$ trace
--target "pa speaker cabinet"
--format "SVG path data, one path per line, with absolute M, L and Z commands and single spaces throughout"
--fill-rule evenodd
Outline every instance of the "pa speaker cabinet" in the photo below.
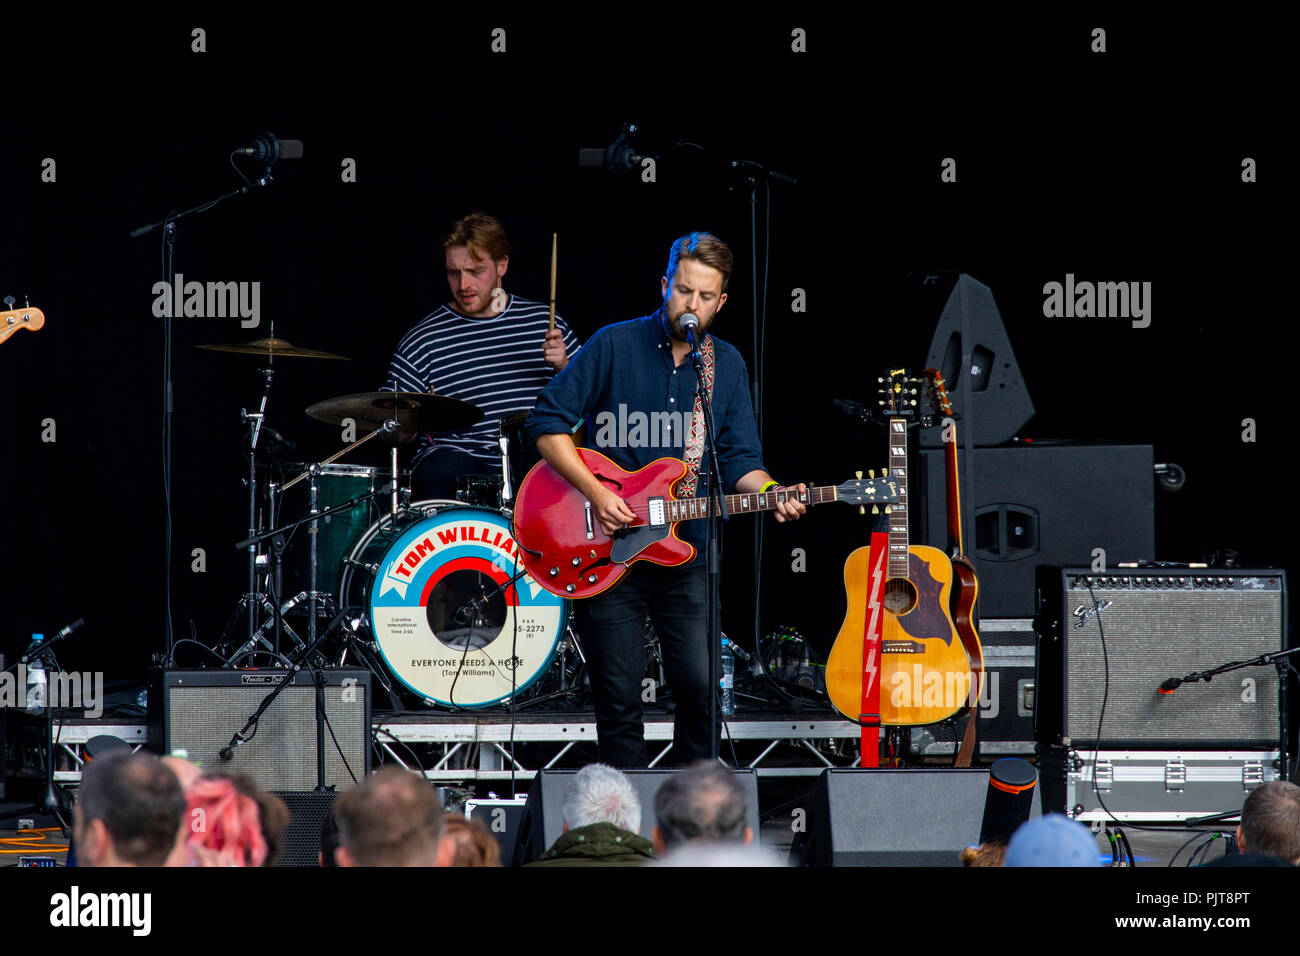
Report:
M 314 867 L 320 865 L 320 841 L 323 822 L 332 814 L 336 791 L 276 791 L 275 795 L 285 803 L 291 814 L 289 825 L 281 836 L 281 845 L 274 865 L 278 867 Z
M 543 770 L 538 773 L 530 788 L 520 829 L 518 847 L 514 857 L 515 864 L 520 865 L 537 860 L 563 832 L 564 816 L 563 807 L 577 770 Z M 640 835 L 648 839 L 655 825 L 654 800 L 660 785 L 673 774 L 682 771 L 629 770 L 624 772 L 636 790 L 641 802 L 641 820 Z M 732 770 L 745 792 L 748 816 L 747 825 L 752 829 L 754 842 L 758 844 L 760 833 L 758 802 L 757 773 L 753 770 Z
M 1107 564 L 1154 559 L 1154 457 L 1151 445 L 1082 445 L 1039 443 L 1002 448 L 975 448 L 961 458 L 963 470 L 961 489 L 965 547 L 979 578 L 979 614 L 986 618 L 1031 618 L 1034 614 L 1034 574 L 1039 564 L 1067 565 L 1092 560 L 1096 549 L 1104 548 Z M 922 450 L 912 500 L 924 503 L 913 511 L 921 516 L 916 542 L 947 550 L 948 546 L 944 450 Z
M 1096 747 L 1100 717 L 1100 748 L 1120 750 L 1195 748 L 1210 750 L 1265 750 L 1279 745 L 1279 681 L 1273 665 L 1244 668 L 1178 687 L 1171 693 L 1158 692 L 1165 681 L 1284 649 L 1287 631 L 1286 575 L 1279 569 L 1116 568 L 1096 573 L 1086 567 L 1040 567 L 1037 585 L 1038 666 L 1036 680 L 1035 736 L 1040 746 Z
M 314 791 L 317 781 L 317 747 L 316 690 L 311 672 L 302 670 L 259 718 L 255 733 L 233 751 L 232 760 L 222 761 L 220 754 L 287 672 L 279 670 L 172 669 L 152 673 L 149 697 L 149 747 L 158 754 L 183 749 L 206 770 L 249 774 L 262 789 L 281 791 Z M 364 779 L 370 767 L 370 675 L 367 669 L 339 668 L 320 670 L 326 682 L 322 690 L 328 726 L 323 726 L 325 785 L 346 790 Z
M 961 849 L 979 842 L 989 782 L 988 769 L 847 769 L 825 770 L 811 792 L 806 839 L 798 841 L 792 854 L 811 866 L 959 866 Z M 1038 800 L 1034 801 L 1030 816 L 1041 815 Z

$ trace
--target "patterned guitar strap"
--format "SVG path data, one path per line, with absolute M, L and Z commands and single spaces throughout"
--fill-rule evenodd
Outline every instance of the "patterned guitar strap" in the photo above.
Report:
M 678 483 L 676 493 L 679 498 L 695 498 L 699 470 L 705 446 L 706 428 L 702 400 L 697 392 L 693 410 L 689 434 L 686 439 L 684 460 L 687 466 L 687 473 Z M 712 403 L 715 365 L 712 336 L 706 336 L 700 347 L 704 383 L 709 402 Z

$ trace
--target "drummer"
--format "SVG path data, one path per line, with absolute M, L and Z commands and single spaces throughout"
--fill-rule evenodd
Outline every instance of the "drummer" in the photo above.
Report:
M 459 476 L 500 472 L 499 426 L 503 417 L 531 411 L 539 392 L 579 348 L 579 340 L 558 314 L 554 330 L 549 330 L 549 305 L 506 293 L 502 283 L 508 267 L 511 245 L 499 220 L 477 211 L 456 222 L 442 241 L 451 300 L 421 320 L 400 340 L 392 357 L 386 390 L 422 392 L 469 401 L 485 412 L 481 422 L 462 431 L 420 435 L 411 464 L 414 499 L 452 499 Z

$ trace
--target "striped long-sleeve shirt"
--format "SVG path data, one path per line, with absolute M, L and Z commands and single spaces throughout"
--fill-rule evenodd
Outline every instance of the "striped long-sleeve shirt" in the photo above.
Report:
M 421 436 L 411 466 L 418 464 L 436 445 L 469 453 L 491 466 L 499 460 L 499 425 L 502 418 L 514 412 L 531 412 L 539 392 L 556 373 L 544 360 L 542 350 L 549 321 L 549 306 L 511 295 L 505 309 L 496 316 L 480 318 L 465 316 L 443 305 L 419 322 L 399 341 L 391 362 L 386 388 L 398 391 L 426 392 L 471 402 L 484 411 L 484 420 L 466 430 Z M 558 314 L 555 327 L 562 333 L 567 355 L 572 359 L 579 346 L 578 339 Z

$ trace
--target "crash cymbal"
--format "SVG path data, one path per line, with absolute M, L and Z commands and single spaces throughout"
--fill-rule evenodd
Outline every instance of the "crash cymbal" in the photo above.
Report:
M 256 339 L 246 343 L 216 344 L 208 344 L 196 346 L 197 348 L 216 351 L 242 354 L 265 355 L 272 358 L 285 357 L 349 360 L 349 357 L 317 350 L 296 347 L 285 339 L 272 337 Z
M 313 419 L 337 425 L 348 419 L 355 420 L 358 429 L 374 430 L 390 418 L 397 418 L 400 424 L 399 432 L 401 440 L 410 440 L 420 433 L 458 430 L 480 422 L 485 413 L 472 403 L 452 398 L 421 393 L 380 391 L 347 395 L 318 402 L 306 408 L 307 415 Z

